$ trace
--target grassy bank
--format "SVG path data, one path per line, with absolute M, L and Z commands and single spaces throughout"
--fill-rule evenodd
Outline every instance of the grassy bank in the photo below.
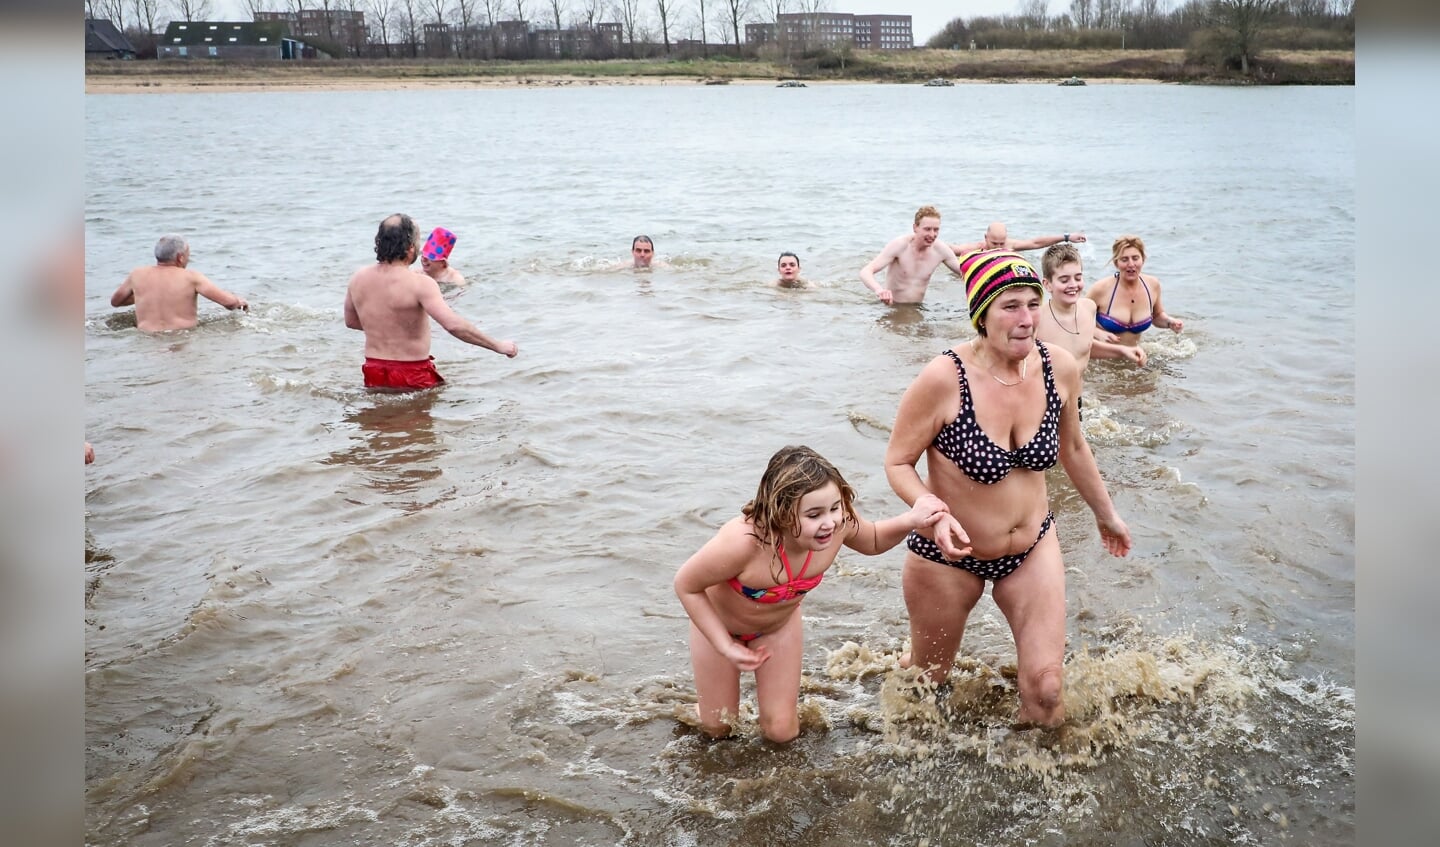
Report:
M 1260 55 L 1254 77 L 1187 63 L 1183 50 L 1001 50 L 957 51 L 922 49 L 902 52 L 860 51 L 824 53 L 788 62 L 725 58 L 581 61 L 344 60 L 264 63 L 207 60 L 95 61 L 86 65 L 87 86 L 93 89 L 187 86 L 200 88 L 234 86 L 273 87 L 360 84 L 519 84 L 540 79 L 586 81 L 762 81 L 784 79 L 910 83 L 941 77 L 958 80 L 1003 81 L 1052 81 L 1073 76 L 1095 80 L 1136 80 L 1191 83 L 1354 84 L 1354 51 L 1277 51 Z

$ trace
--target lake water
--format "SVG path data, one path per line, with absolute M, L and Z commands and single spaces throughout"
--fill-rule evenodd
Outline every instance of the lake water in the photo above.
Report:
M 99 458 L 87 471 L 86 730 L 87 843 L 136 845 L 946 845 L 1347 844 L 1354 838 L 1354 90 L 992 84 L 955 86 L 615 86 L 469 90 L 108 95 L 86 97 L 87 435 Z M 1126 560 L 1106 556 L 1085 505 L 1058 469 L 1049 480 L 1069 577 L 1068 725 L 1062 733 L 1014 732 L 1013 642 L 988 595 L 972 616 L 954 686 L 939 707 L 908 689 L 894 662 L 909 633 L 899 584 L 904 548 L 873 558 L 845 552 L 825 585 L 807 598 L 802 737 L 784 750 L 765 745 L 749 721 L 734 740 L 706 744 L 682 717 L 694 701 L 683 612 L 669 585 L 676 568 L 751 496 L 768 456 L 785 443 L 810 444 L 846 473 L 868 518 L 899 512 L 881 463 L 899 396 L 927 359 L 970 336 L 962 286 L 941 270 L 922 310 L 887 311 L 859 283 L 856 271 L 926 203 L 943 211 L 942 239 L 973 240 L 997 218 L 1017 237 L 1084 230 L 1087 277 L 1101 275 L 1115 235 L 1140 233 L 1184 333 L 1148 332 L 1146 369 L 1097 360 L 1087 376 L 1085 432 L 1136 545 Z M 459 234 L 452 263 L 472 280 L 455 309 L 521 350 L 512 361 L 437 333 L 434 354 L 449 385 L 419 398 L 372 397 L 359 388 L 362 336 L 344 327 L 340 310 L 349 273 L 370 261 L 376 223 L 397 210 Z M 253 305 L 240 316 L 203 301 L 201 327 L 149 337 L 107 298 L 168 230 L 191 239 L 194 266 Z M 813 292 L 768 289 L 780 250 L 799 252 Z M 613 269 L 642 231 L 671 267 L 644 273 Z

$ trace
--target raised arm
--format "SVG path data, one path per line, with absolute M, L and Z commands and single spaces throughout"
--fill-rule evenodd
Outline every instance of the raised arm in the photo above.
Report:
M 745 532 L 739 521 L 731 521 L 681 566 L 673 581 L 674 590 L 691 621 L 716 650 L 742 670 L 754 670 L 768 658 L 768 651 L 750 649 L 734 640 L 707 595 L 705 589 L 738 577 L 754 551 L 754 541 Z
M 134 292 L 132 279 L 132 275 L 128 275 L 112 295 L 111 301 L 112 307 L 117 308 L 134 305 Z
M 1169 329 L 1176 333 L 1180 333 L 1183 328 L 1183 321 L 1172 317 L 1164 309 L 1162 303 L 1162 293 L 1160 281 L 1152 277 L 1150 281 L 1153 300 L 1152 321 L 1153 325 L 1160 328 Z
M 418 290 L 418 299 L 425 311 L 450 334 L 460 340 L 501 354 L 511 358 L 517 355 L 519 347 L 511 340 L 496 340 L 453 311 L 442 295 L 436 282 L 428 277 L 417 273 L 416 283 Z
M 1113 556 L 1126 556 L 1131 548 L 1131 537 L 1128 529 L 1113 505 L 1081 427 L 1077 402 L 1066 402 L 1061 410 L 1060 429 L 1060 460 L 1075 488 L 1095 516 L 1103 544 Z M 1081 377 L 1078 365 L 1069 352 L 1052 346 L 1052 364 L 1057 382 L 1065 387 L 1066 396 L 1072 400 L 1080 397 Z
M 242 298 L 218 287 L 203 274 L 197 271 L 190 271 L 192 284 L 198 294 L 230 310 L 240 309 L 248 311 L 248 303 Z
M 1024 251 L 1042 249 L 1064 242 L 1071 243 L 1083 243 L 1088 240 L 1082 231 L 1072 233 L 1065 233 L 1061 235 L 1041 236 L 1025 240 L 1013 240 L 1011 244 L 1011 250 Z

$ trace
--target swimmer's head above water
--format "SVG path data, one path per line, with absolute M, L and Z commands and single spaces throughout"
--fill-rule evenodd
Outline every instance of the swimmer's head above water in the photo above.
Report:
M 637 235 L 632 241 L 632 255 L 635 268 L 645 268 L 650 266 L 654 256 L 654 246 L 650 237 L 646 235 Z

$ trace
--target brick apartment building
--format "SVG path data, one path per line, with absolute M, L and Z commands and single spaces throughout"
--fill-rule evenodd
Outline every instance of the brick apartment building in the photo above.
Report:
M 747 24 L 746 33 L 747 41 L 754 43 L 778 42 L 785 48 L 833 47 L 850 42 L 855 48 L 886 50 L 910 49 L 914 47 L 911 15 L 873 14 L 860 15 L 838 12 L 815 12 L 811 13 L 781 13 L 776 24 Z
M 268 23 L 275 22 L 288 24 L 290 33 L 296 38 L 345 48 L 350 55 L 358 55 L 362 53 L 369 40 L 363 12 L 339 9 L 304 9 L 297 12 L 255 11 L 253 20 L 258 23 Z

